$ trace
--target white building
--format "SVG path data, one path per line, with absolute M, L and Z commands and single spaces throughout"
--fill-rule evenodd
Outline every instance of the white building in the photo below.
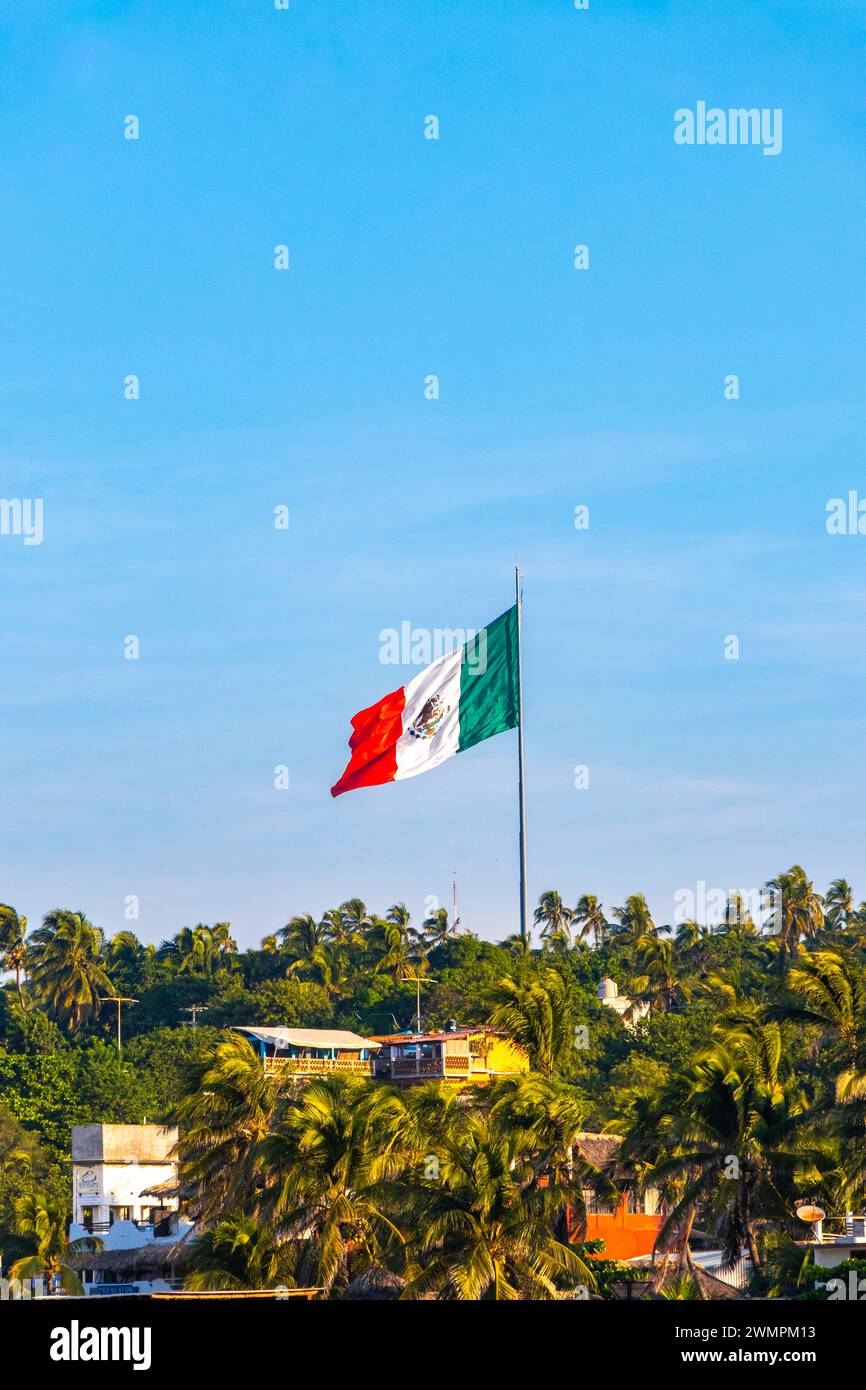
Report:
M 866 1215 L 847 1212 L 844 1217 L 830 1218 L 819 1217 L 812 1224 L 811 1238 L 797 1243 L 811 1248 L 815 1265 L 821 1268 L 832 1268 L 849 1259 L 866 1259 Z
M 192 1224 L 180 1217 L 177 1188 L 177 1166 L 170 1154 L 177 1139 L 177 1130 L 153 1124 L 131 1125 L 95 1124 L 72 1127 L 73 1221 L 68 1234 L 71 1242 L 91 1234 L 99 1238 L 100 1250 L 76 1260 L 87 1293 L 149 1292 L 170 1287 L 177 1244 L 192 1231 Z
M 103 1237 L 120 1220 L 148 1227 L 156 1226 L 177 1210 L 177 1198 L 154 1198 L 141 1195 L 157 1186 L 177 1179 L 177 1168 L 170 1156 L 178 1131 L 153 1124 L 131 1125 L 91 1124 L 72 1127 L 73 1208 L 75 1224 Z
M 618 986 L 612 979 L 605 977 L 599 982 L 598 991 L 598 998 L 603 1005 L 613 1009 L 623 1020 L 627 1027 L 632 1025 L 647 1015 L 649 1011 L 648 1003 L 633 1004 L 631 997 L 619 994 Z M 628 1018 L 624 1017 L 631 1008 L 632 1011 Z

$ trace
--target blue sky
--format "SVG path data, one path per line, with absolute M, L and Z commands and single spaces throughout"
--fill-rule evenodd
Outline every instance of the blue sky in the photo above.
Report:
M 664 921 L 683 887 L 756 888 L 773 873 L 801 861 L 820 886 L 843 872 L 866 897 L 863 711 L 866 538 L 827 536 L 826 501 L 866 487 L 863 396 L 866 109 L 861 73 L 866 16 L 860 3 L 596 1 L 583 13 L 566 0 L 399 5 L 270 0 L 1 2 L 3 185 L 0 374 L 2 497 L 44 499 L 44 543 L 0 536 L 4 681 L 0 690 L 0 895 L 34 920 L 56 905 L 80 907 L 110 933 L 132 924 L 149 941 L 196 922 L 230 919 L 241 943 L 356 894 L 379 910 L 402 898 L 420 918 L 427 896 L 448 902 L 455 869 L 464 924 L 491 938 L 516 928 L 515 735 L 503 735 L 421 778 L 332 800 L 328 790 L 346 762 L 350 715 L 414 674 L 378 662 L 381 628 L 480 626 L 510 604 L 515 553 L 525 572 L 525 694 L 530 891 L 595 892 L 610 906 L 641 890 Z M 673 112 L 697 104 L 783 109 L 783 148 L 676 146 Z M 274 270 L 274 245 L 290 246 L 290 271 Z M 575 244 L 590 246 L 590 270 L 572 268 Z M 574 531 L 575 505 L 590 506 L 590 530 Z M 440 376 L 440 400 L 423 399 L 426 374 Z M 127 374 L 140 375 L 140 400 L 123 399 Z M 276 505 L 290 507 L 290 531 L 273 529 Z M 723 399 L 727 374 L 740 376 L 740 400 Z M 140 117 L 140 140 L 123 139 L 126 115 Z M 440 140 L 424 140 L 426 115 L 440 117 Z M 275 765 L 290 768 L 290 790 L 274 789 Z M 140 660 L 124 660 L 126 635 L 140 638 Z M 575 765 L 589 767 L 590 789 L 574 790 Z M 140 898 L 139 921 L 124 921 L 126 896 Z M 723 659 L 727 635 L 739 637 L 740 660 Z

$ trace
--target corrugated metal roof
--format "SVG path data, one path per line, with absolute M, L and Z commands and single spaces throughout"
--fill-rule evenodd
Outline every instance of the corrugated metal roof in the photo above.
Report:
M 350 1031 L 339 1030 L 290 1028 L 279 1026 L 240 1026 L 233 1030 L 252 1036 L 263 1042 L 280 1046 L 289 1046 L 319 1048 L 335 1048 L 345 1050 L 355 1050 L 362 1048 L 377 1050 L 380 1045 L 377 1041 L 362 1037 Z
M 377 1042 L 384 1044 L 412 1044 L 420 1042 L 444 1041 L 455 1038 L 467 1038 L 483 1036 L 491 1036 L 502 1037 L 506 1036 L 504 1031 L 484 1025 L 469 1027 L 425 1033 L 401 1033 L 386 1035 L 376 1035 Z

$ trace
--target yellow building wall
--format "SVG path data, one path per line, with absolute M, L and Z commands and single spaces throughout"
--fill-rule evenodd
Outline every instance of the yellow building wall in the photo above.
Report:
M 529 1071 L 529 1059 L 525 1050 L 508 1039 L 495 1037 L 487 1039 L 491 1046 L 486 1059 L 488 1071 L 495 1073 L 512 1073 L 517 1072 L 524 1073 Z

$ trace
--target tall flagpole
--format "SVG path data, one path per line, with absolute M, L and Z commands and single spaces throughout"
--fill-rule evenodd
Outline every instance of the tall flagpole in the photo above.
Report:
M 523 699 L 522 690 L 522 604 L 521 579 L 519 564 L 515 563 L 515 581 L 517 620 L 518 670 L 517 676 L 518 690 L 518 787 L 519 809 L 519 870 L 520 892 L 520 935 L 523 942 L 528 944 L 528 922 L 526 860 L 525 800 L 524 793 Z

